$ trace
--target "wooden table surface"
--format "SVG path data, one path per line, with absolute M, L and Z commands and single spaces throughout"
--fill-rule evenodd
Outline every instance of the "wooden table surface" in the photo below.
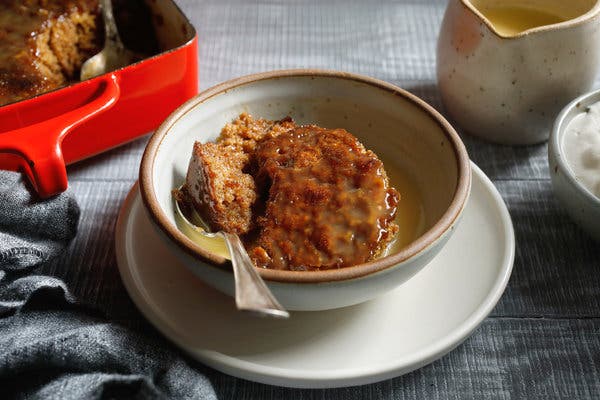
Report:
M 463 135 L 472 159 L 492 179 L 508 206 L 515 227 L 517 248 L 513 274 L 504 295 L 492 313 L 466 342 L 448 355 L 426 367 L 404 376 L 375 384 L 352 388 L 324 390 L 298 390 L 273 387 L 233 378 L 190 361 L 209 376 L 221 399 L 261 398 L 274 399 L 373 399 L 554 398 L 600 398 L 600 246 L 574 225 L 554 196 L 547 166 L 547 146 L 511 147 L 488 144 Z M 443 112 L 435 80 L 435 45 L 446 2 L 414 0 L 392 1 L 316 1 L 286 0 L 255 1 L 179 0 L 179 4 L 197 28 L 200 40 L 200 86 L 204 89 L 224 80 L 251 73 L 282 68 L 314 67 L 343 70 L 368 75 L 391 82 L 416 94 Z M 128 298 L 117 271 L 114 248 L 114 227 L 121 203 L 137 178 L 140 158 L 148 136 L 69 168 L 70 189 L 74 192 L 82 210 L 78 235 L 65 255 L 45 268 L 44 272 L 64 278 L 79 301 L 102 311 L 109 319 L 156 334 L 144 320 Z

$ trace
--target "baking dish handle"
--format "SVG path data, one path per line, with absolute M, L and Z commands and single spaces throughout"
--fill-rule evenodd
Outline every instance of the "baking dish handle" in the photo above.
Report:
M 61 148 L 62 142 L 66 135 L 77 126 L 112 107 L 117 101 L 120 95 L 120 90 L 118 78 L 115 74 L 110 74 L 88 81 L 90 85 L 98 85 L 98 94 L 84 104 L 55 117 L 0 134 L 0 153 L 10 153 L 0 155 L 0 169 L 17 170 L 24 172 L 41 198 L 47 198 L 62 192 L 68 187 L 66 167 Z M 1 114 L 6 108 L 0 108 Z

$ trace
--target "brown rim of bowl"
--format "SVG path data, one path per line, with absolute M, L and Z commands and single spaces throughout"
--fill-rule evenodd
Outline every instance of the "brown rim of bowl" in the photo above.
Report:
M 155 224 L 187 254 L 213 267 L 232 272 L 231 267 L 227 259 L 208 252 L 199 247 L 173 224 L 168 219 L 166 214 L 162 209 L 153 190 L 153 166 L 155 157 L 162 141 L 176 122 L 195 107 L 209 99 L 237 87 L 254 82 L 278 78 L 318 76 L 360 82 L 386 91 L 394 95 L 402 97 L 425 111 L 440 127 L 448 138 L 456 154 L 458 175 L 457 187 L 452 202 L 441 218 L 426 232 L 406 247 L 396 253 L 363 264 L 337 269 L 318 271 L 294 271 L 257 268 L 264 280 L 291 283 L 320 283 L 353 279 L 384 270 L 402 262 L 425 250 L 448 230 L 459 216 L 465 205 L 470 191 L 471 181 L 471 171 L 469 158 L 465 147 L 459 136 L 450 124 L 431 106 L 416 96 L 387 82 L 368 77 L 350 73 L 336 71 L 313 69 L 298 69 L 266 72 L 241 77 L 217 85 L 202 92 L 182 105 L 167 118 L 150 138 L 143 155 L 140 167 L 140 190 L 144 204 Z

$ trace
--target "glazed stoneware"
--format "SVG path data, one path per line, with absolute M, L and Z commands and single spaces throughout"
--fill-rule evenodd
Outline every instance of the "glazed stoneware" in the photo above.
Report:
M 573 118 L 584 111 L 587 107 L 600 101 L 600 89 L 577 98 L 564 108 L 557 118 L 550 137 L 548 149 L 549 165 L 552 182 L 555 193 L 573 220 L 596 240 L 600 242 L 600 200 L 585 187 L 576 177 L 569 166 L 565 156 L 564 147 L 564 139 L 566 130 Z
M 414 96 L 392 85 L 374 79 L 345 73 L 310 70 L 296 70 L 265 73 L 241 78 L 219 85 L 202 93 L 182 106 L 167 119 L 151 138 L 144 153 L 140 170 L 140 189 L 145 207 L 154 225 L 181 260 L 200 278 L 227 294 L 232 294 L 234 289 L 231 267 L 226 258 L 196 244 L 177 228 L 171 191 L 183 183 L 194 141 L 214 141 L 223 126 L 245 111 L 257 117 L 279 119 L 289 115 L 299 124 L 316 124 L 328 128 L 342 127 L 353 133 L 369 148 L 375 151 L 384 162 L 387 170 L 403 170 L 417 184 L 422 200 L 424 223 L 422 234 L 402 249 L 371 262 L 341 269 L 322 271 L 283 271 L 259 269 L 261 275 L 282 305 L 289 310 L 321 310 L 341 307 L 363 302 L 397 287 L 421 270 L 440 250 L 451 235 L 466 202 L 470 188 L 471 171 L 466 151 L 456 132 L 433 108 Z
M 438 82 L 445 108 L 452 119 L 468 133 L 497 143 L 525 145 L 545 141 L 548 137 L 556 114 L 572 99 L 591 89 L 598 69 L 600 50 L 600 3 L 596 0 L 450 0 L 443 21 L 438 41 L 437 66 Z M 565 22 L 533 28 L 512 36 L 501 35 L 479 10 L 499 4 L 506 6 L 514 5 L 539 9 L 564 18 Z

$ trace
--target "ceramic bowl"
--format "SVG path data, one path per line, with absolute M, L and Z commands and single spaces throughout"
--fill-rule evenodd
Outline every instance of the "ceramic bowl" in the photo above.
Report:
M 278 119 L 289 115 L 299 124 L 315 124 L 329 128 L 345 128 L 355 135 L 381 158 L 394 185 L 393 171 L 400 171 L 413 181 L 421 199 L 422 225 L 413 241 L 386 256 L 367 263 L 334 270 L 318 271 L 286 271 L 259 269 L 261 275 L 283 306 L 290 310 L 319 310 L 343 307 L 363 302 L 397 287 L 420 271 L 442 248 L 451 235 L 467 200 L 470 189 L 471 173 L 467 152 L 457 133 L 445 119 L 430 106 L 415 96 L 390 84 L 370 78 L 341 72 L 313 70 L 291 70 L 270 72 L 239 78 L 208 89 L 183 105 L 170 116 L 151 137 L 144 153 L 140 169 L 140 188 L 145 207 L 154 225 L 176 255 L 198 276 L 209 284 L 231 296 L 235 290 L 231 266 L 226 258 L 196 244 L 177 227 L 171 190 L 184 182 L 193 142 L 215 140 L 223 126 L 245 111 L 256 117 Z
M 564 140 L 566 129 L 574 117 L 582 113 L 589 106 L 600 101 L 600 89 L 579 97 L 574 100 L 561 111 L 556 120 L 549 139 L 548 153 L 550 173 L 554 190 L 557 196 L 569 214 L 576 223 L 598 241 L 600 241 L 600 200 L 579 181 L 571 169 L 565 156 L 564 147 Z

